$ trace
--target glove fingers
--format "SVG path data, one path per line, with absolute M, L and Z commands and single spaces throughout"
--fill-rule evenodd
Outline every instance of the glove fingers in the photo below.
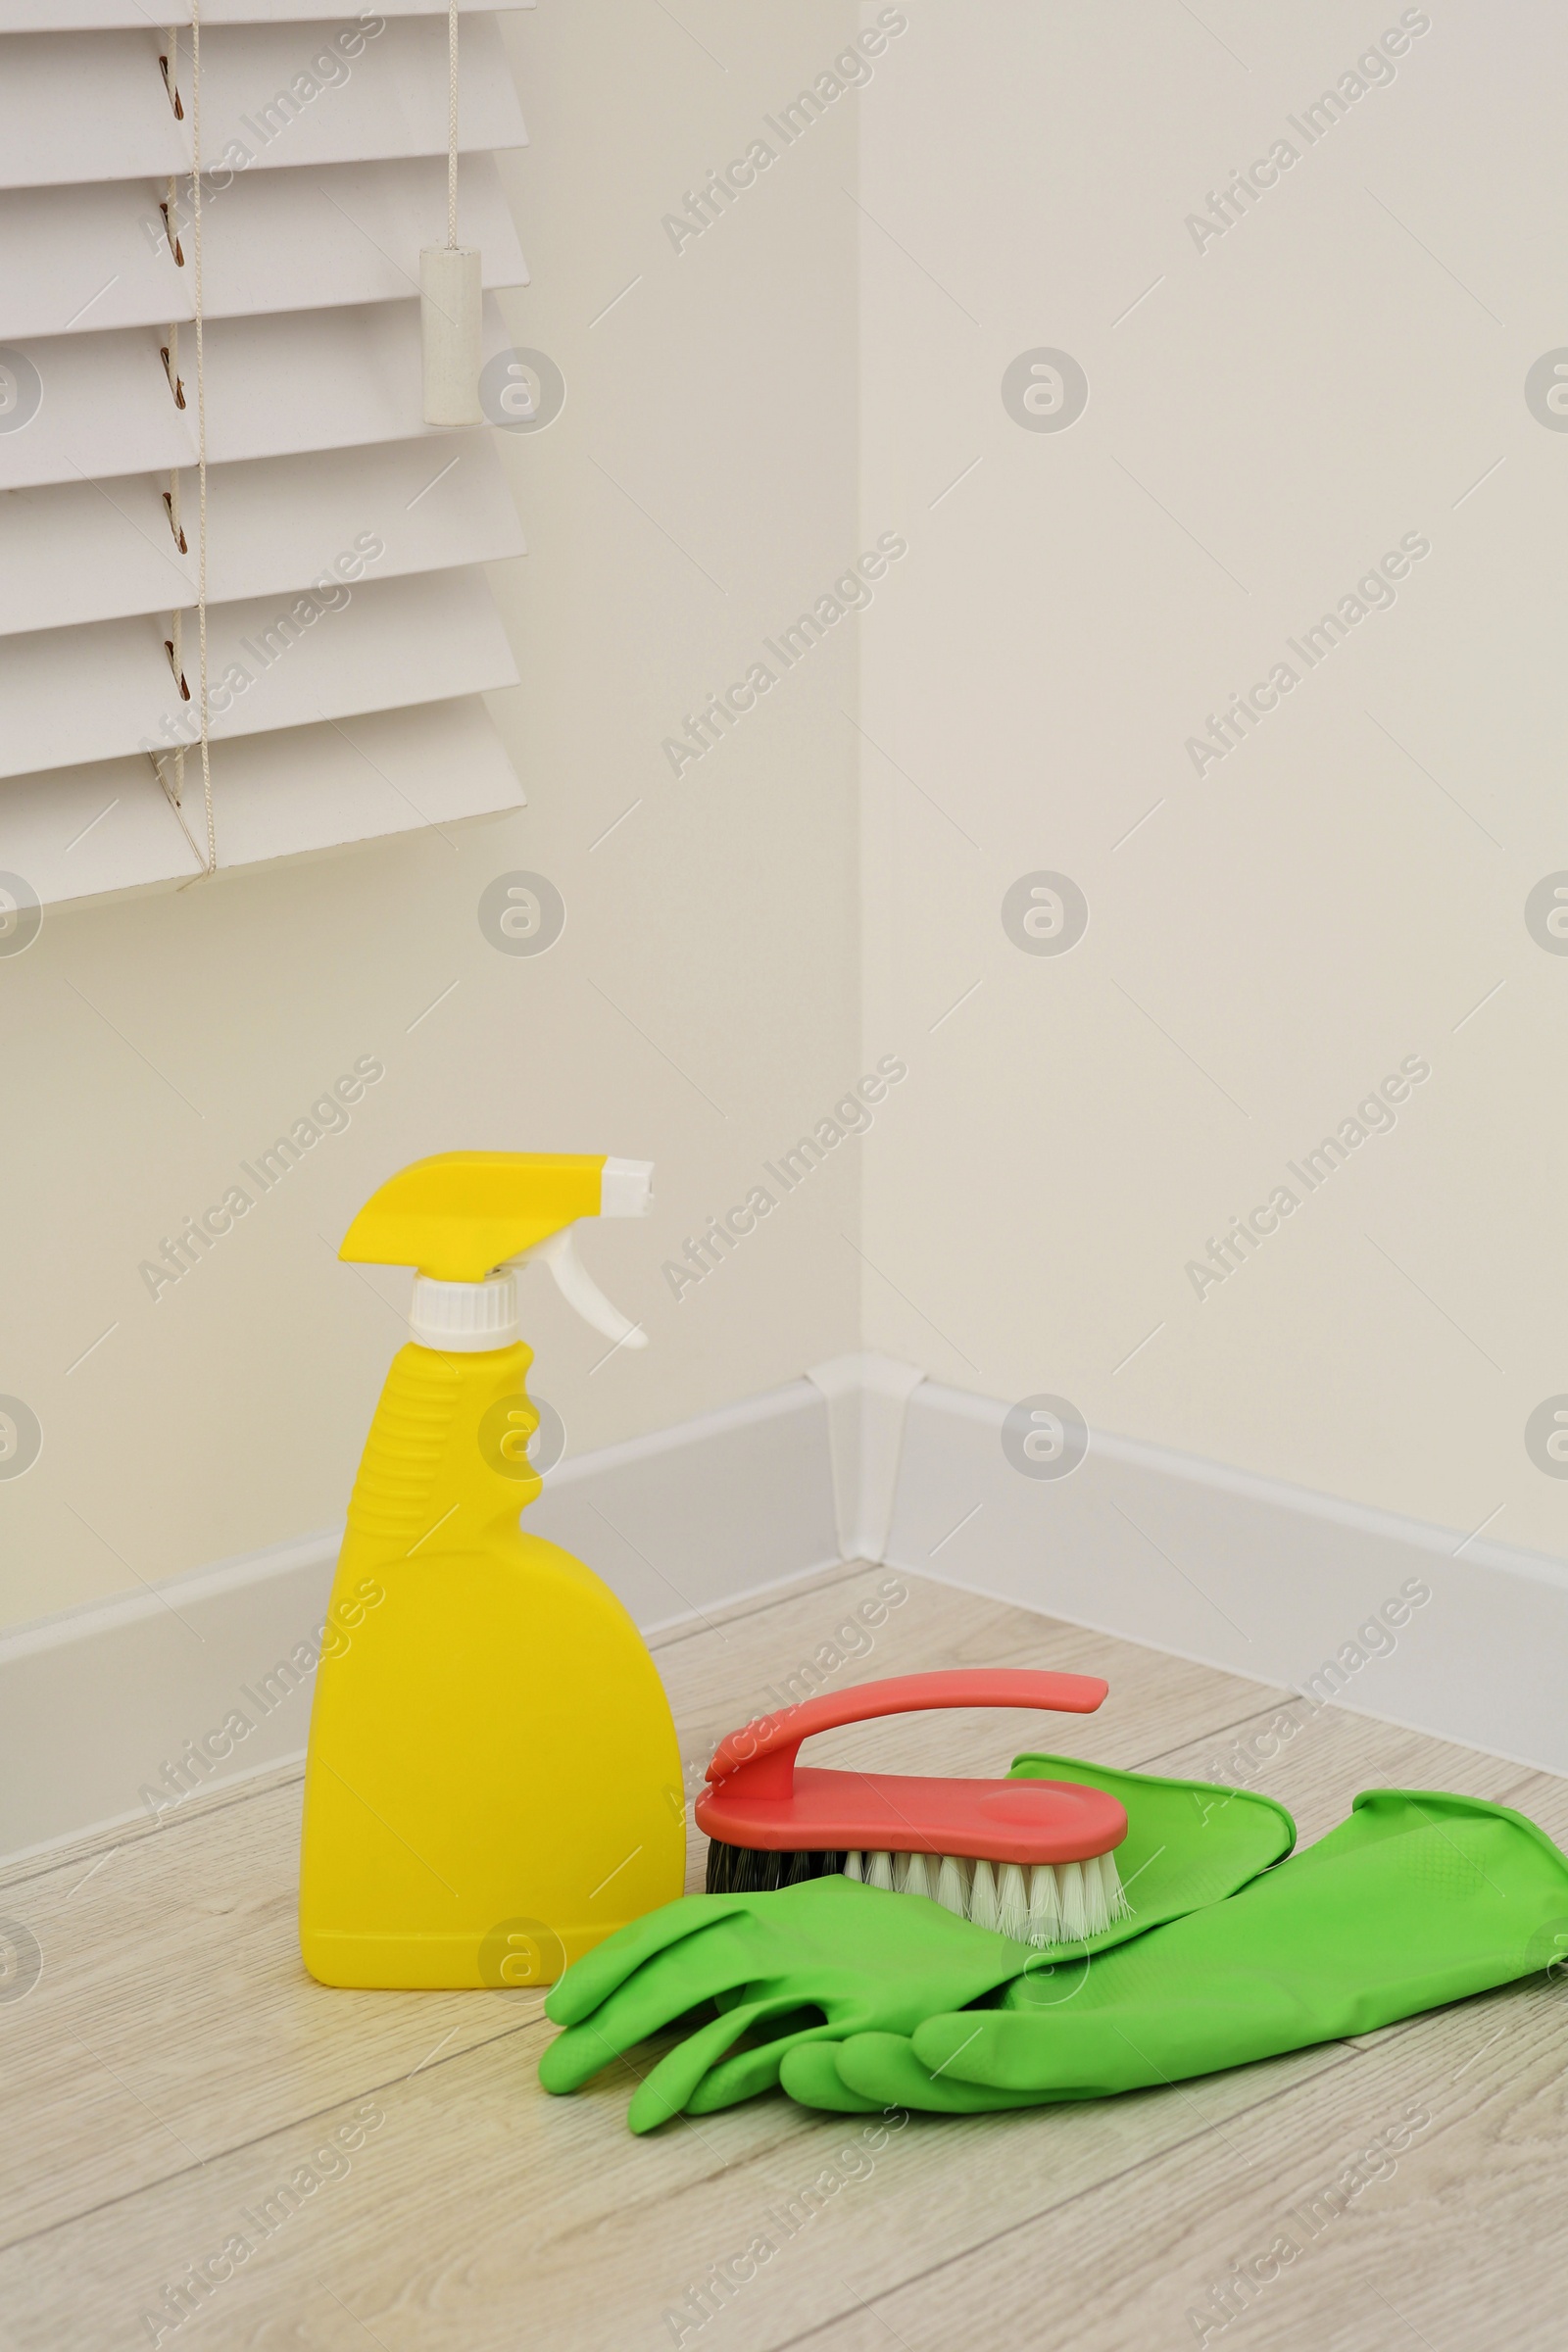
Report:
M 554 2095 L 575 2093 L 591 2078 L 622 2054 L 620 2047 L 600 2031 L 593 2019 L 565 2029 L 542 2052 L 538 2066 L 538 2078 L 543 2087 Z
M 838 2044 L 817 2040 L 793 2043 L 785 2052 L 778 2077 L 782 2087 L 796 2103 L 817 2110 L 856 2114 L 880 2112 L 884 2102 L 853 2091 L 843 2082 L 837 2067 Z
M 966 2114 L 1040 2104 L 1040 2095 L 1015 2094 L 984 2087 L 928 2069 L 916 2055 L 912 2041 L 901 2035 L 874 2033 L 857 2035 L 837 2045 L 835 2054 L 840 2082 L 845 2088 L 877 2107 L 897 2106 L 925 2112 Z M 785 2089 L 790 2089 L 791 2068 L 784 2075 Z
M 796 2051 L 831 2045 L 858 2028 L 853 2018 L 849 2021 L 819 2023 L 779 2036 L 711 2067 L 688 2102 L 688 2113 L 697 2114 L 715 2112 L 778 2085 L 782 2062 Z
M 716 1936 L 700 1930 L 674 1946 L 655 1953 L 627 1982 L 611 1989 L 599 2005 L 552 2043 L 540 2062 L 540 2081 L 552 2090 L 573 2090 L 617 2056 L 672 2027 L 682 2017 L 711 2001 L 737 1997 L 752 1969 L 746 1955 L 738 1950 L 721 1929 Z
M 697 2030 L 661 2060 L 634 2094 L 626 2115 L 629 2128 L 635 2134 L 643 2134 L 687 2109 L 706 2074 L 750 2027 L 764 2017 L 799 2008 L 799 1996 L 782 1996 L 738 2005 Z
M 582 2021 L 644 1963 L 706 1927 L 747 1906 L 745 1896 L 706 1894 L 682 1897 L 623 1927 L 569 1967 L 548 1995 L 544 2012 L 556 2025 L 572 2026 Z

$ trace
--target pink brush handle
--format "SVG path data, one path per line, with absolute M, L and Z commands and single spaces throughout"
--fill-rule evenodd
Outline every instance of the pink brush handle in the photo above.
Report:
M 786 1797 L 792 1792 L 797 1749 L 806 1739 L 820 1732 L 889 1715 L 953 1707 L 1004 1707 L 1077 1713 L 1095 1712 L 1108 1693 L 1108 1684 L 1098 1678 L 1054 1672 L 1002 1669 L 950 1671 L 892 1678 L 815 1696 L 726 1736 L 715 1751 L 705 1777 L 712 1784 L 744 1771 L 747 1790 L 756 1796 Z

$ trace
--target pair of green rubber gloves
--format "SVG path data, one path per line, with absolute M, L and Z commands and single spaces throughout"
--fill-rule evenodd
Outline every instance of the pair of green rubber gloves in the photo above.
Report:
M 539 2078 L 551 2092 L 574 2091 L 612 2061 L 678 2024 L 692 2028 L 642 2080 L 627 2113 L 631 2131 L 644 2133 L 678 2113 L 708 2114 L 779 2084 L 802 2105 L 847 2113 L 900 2107 L 960 2114 L 1092 2097 L 1168 2082 L 1363 2032 L 1568 1961 L 1568 1860 L 1536 1826 L 1507 1808 L 1447 1794 L 1374 1789 L 1357 1797 L 1349 1820 L 1289 1861 L 1296 1829 L 1285 1809 L 1251 1792 L 1114 1771 L 1062 1758 L 1023 1757 L 1013 1773 L 1099 1786 L 1121 1798 L 1130 1828 L 1116 1860 L 1134 1912 L 1086 1943 L 1045 1954 L 958 1919 L 931 1901 L 831 1877 L 761 1894 L 688 1896 L 624 1928 L 569 1970 L 548 1997 L 547 2015 L 566 2029 L 543 2053 Z

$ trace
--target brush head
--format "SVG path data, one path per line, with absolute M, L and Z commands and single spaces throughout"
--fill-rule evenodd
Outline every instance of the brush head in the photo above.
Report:
M 975 1923 L 1042 1947 L 1097 1934 L 1127 1909 L 1110 1852 L 1127 1837 L 1127 1814 L 1113 1795 L 1092 1785 L 1039 1780 L 959 1780 L 813 1769 L 796 1764 L 802 1740 L 819 1732 L 887 1715 L 937 1708 L 1033 1706 L 1055 1711 L 1092 1712 L 1105 1696 L 1106 1685 L 1092 1678 L 1000 1669 L 898 1678 L 817 1697 L 733 1732 L 718 1743 L 695 1808 L 696 1827 L 710 1838 L 709 1890 L 761 1893 L 840 1871 L 876 1887 L 921 1895 Z
M 1020 1865 L 972 1857 L 888 1850 L 810 1850 L 752 1849 L 712 1838 L 708 1851 L 707 1887 L 710 1893 L 750 1893 L 773 1891 L 827 1875 L 843 1875 L 873 1886 L 935 1900 L 955 1915 L 1039 1950 L 1077 1945 L 1132 1914 L 1112 1852 L 1061 1865 Z

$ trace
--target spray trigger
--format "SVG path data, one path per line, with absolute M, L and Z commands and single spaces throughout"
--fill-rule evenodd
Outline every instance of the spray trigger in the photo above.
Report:
M 506 1263 L 520 1270 L 537 1261 L 548 1267 L 564 1298 L 592 1328 L 611 1340 L 636 1349 L 648 1346 L 648 1335 L 642 1327 L 626 1318 L 599 1288 L 577 1254 L 571 1226 L 567 1226 Z

